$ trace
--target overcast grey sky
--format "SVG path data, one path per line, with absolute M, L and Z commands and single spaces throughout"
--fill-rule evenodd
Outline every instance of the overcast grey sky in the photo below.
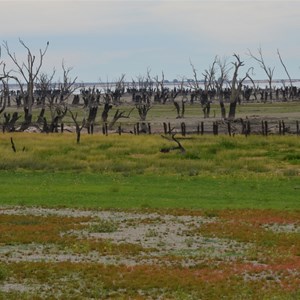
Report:
M 117 1 L 26 1 L 22 1 L 1 1 L 0 33 L 2 41 L 7 41 L 10 48 L 20 59 L 24 59 L 25 52 L 18 42 L 19 36 L 36 53 L 49 41 L 50 43 L 43 70 L 50 73 L 54 66 L 59 74 L 62 58 L 66 65 L 73 67 L 72 76 L 78 76 L 78 81 L 92 82 L 116 80 L 124 72 L 127 80 L 146 74 L 146 69 L 150 67 L 152 76 L 159 75 L 164 71 L 165 78 L 171 80 L 183 77 L 193 78 L 190 59 L 200 75 L 212 62 L 215 56 L 227 57 L 231 60 L 234 53 L 238 53 L 245 62 L 245 69 L 251 66 L 255 67 L 254 79 L 265 79 L 266 77 L 256 62 L 245 54 L 249 48 L 254 54 L 261 46 L 267 66 L 275 67 L 274 78 L 287 78 L 276 53 L 278 47 L 292 78 L 300 78 L 300 1 L 247 1 L 243 0 L 229 1 L 204 1 L 200 0 L 188 1 L 163 0 Z M 8 61 L 7 56 L 2 46 L 2 59 Z

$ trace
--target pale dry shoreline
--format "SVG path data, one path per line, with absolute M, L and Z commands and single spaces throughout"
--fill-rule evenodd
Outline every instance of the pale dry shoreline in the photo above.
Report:
M 78 252 L 70 247 L 63 247 L 59 244 L 51 243 L 24 243 L 0 244 L 0 263 L 7 265 L 26 264 L 28 267 L 31 263 L 37 269 L 39 264 L 48 265 L 75 265 L 104 266 L 108 268 L 113 266 L 127 269 L 144 267 L 185 270 L 194 270 L 201 273 L 203 267 L 208 267 L 211 272 L 220 268 L 219 273 L 224 275 L 223 265 L 229 265 L 236 266 L 240 264 L 247 266 L 244 272 L 239 274 L 243 282 L 254 283 L 272 278 L 272 282 L 279 284 L 285 279 L 286 273 L 273 271 L 268 264 L 251 258 L 252 251 L 257 251 L 256 246 L 249 242 L 241 242 L 233 239 L 201 236 L 200 231 L 202 226 L 222 222 L 217 215 L 194 214 L 192 211 L 177 215 L 153 212 L 109 210 L 96 210 L 80 209 L 9 206 L 0 206 L 0 216 L 29 216 L 47 218 L 55 217 L 60 218 L 88 218 L 88 221 L 82 221 L 83 228 L 60 232 L 60 239 L 71 237 L 79 241 L 78 246 L 86 241 L 105 241 L 109 247 L 116 247 L 122 245 L 133 245 L 145 250 L 134 253 L 124 253 L 108 254 L 93 250 Z M 38 295 L 43 298 L 55 293 L 55 297 L 64 293 L 63 287 L 66 283 L 67 278 L 58 278 L 52 283 L 41 283 L 25 279 L 20 281 L 9 277 L 5 280 L 0 281 L 0 293 L 22 293 L 26 295 Z M 300 234 L 300 223 L 277 224 L 273 223 L 261 225 L 264 230 L 279 234 Z M 136 291 L 141 296 L 154 294 L 146 299 L 157 299 L 158 294 L 163 296 L 166 291 L 160 288 L 149 290 L 140 289 Z M 126 289 L 118 288 L 108 291 L 101 288 L 99 292 L 108 297 L 126 293 Z M 294 278 L 300 277 L 300 271 L 296 268 L 292 268 L 285 271 Z M 74 291 L 80 295 L 81 290 Z M 71 276 L 71 281 L 75 280 Z

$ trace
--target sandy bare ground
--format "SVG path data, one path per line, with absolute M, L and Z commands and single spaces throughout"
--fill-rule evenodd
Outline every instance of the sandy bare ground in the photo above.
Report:
M 234 259 L 241 256 L 247 249 L 249 245 L 225 239 L 213 238 L 209 239 L 195 233 L 202 225 L 202 224 L 215 221 L 215 217 L 161 215 L 157 213 L 139 213 L 108 211 L 96 211 L 65 209 L 33 208 L 25 208 L 21 207 L 7 208 L 1 207 L 0 214 L 15 215 L 30 215 L 47 217 L 53 215 L 64 217 L 91 217 L 93 221 L 86 224 L 86 229 L 80 230 L 71 230 L 67 232 L 62 232 L 61 236 L 75 236 L 81 239 L 88 240 L 107 240 L 114 244 L 134 244 L 140 246 L 148 252 L 137 255 L 124 257 L 108 255 L 102 255 L 94 251 L 86 254 L 65 253 L 67 252 L 59 249 L 54 245 L 41 245 L 35 243 L 24 245 L 18 245 L 0 246 L 0 261 L 7 262 L 34 261 L 47 261 L 56 262 L 60 261 L 85 262 L 96 262 L 106 264 L 134 265 L 147 263 L 156 264 L 161 262 L 158 258 L 162 256 L 173 255 L 181 257 L 180 264 L 183 266 L 192 266 L 197 264 L 207 258 Z M 100 221 L 100 225 L 104 222 L 114 228 L 102 229 L 96 228 Z
M 89 210 L 58 208 L 24 207 L 1 207 L 0 209 L 0 219 L 5 220 L 0 223 L 0 229 L 6 221 L 5 217 L 24 216 L 24 221 L 28 216 L 37 217 L 42 217 L 42 220 L 53 217 L 64 222 L 65 218 L 83 218 L 79 228 L 75 227 L 58 233 L 61 240 L 72 238 L 74 245 L 63 246 L 59 243 L 51 243 L 34 241 L 25 243 L 0 243 L 0 263 L 8 266 L 23 263 L 45 263 L 59 264 L 63 263 L 80 264 L 84 263 L 97 265 L 135 268 L 141 266 L 153 266 L 153 268 L 176 268 L 190 270 L 201 270 L 204 266 L 212 266 L 211 272 L 225 265 L 240 265 L 245 266 L 245 271 L 240 274 L 243 281 L 257 282 L 274 278 L 274 284 L 280 284 L 288 274 L 294 280 L 300 276 L 300 271 L 297 266 L 284 270 L 288 273 L 274 271 L 272 265 L 256 259 L 252 254 L 257 250 L 252 242 L 243 242 L 232 239 L 201 235 L 201 226 L 207 226 L 224 222 L 217 215 L 188 213 L 179 215 L 155 212 L 100 210 Z M 30 282 L 25 279 L 21 281 L 10 277 L 5 280 L 0 281 L 0 292 L 7 293 L 19 292 L 24 293 L 46 295 L 63 291 L 61 287 L 63 283 L 58 280 L 51 285 Z M 260 229 L 277 234 L 300 234 L 300 223 L 295 221 L 279 223 L 272 221 L 260 225 Z M 121 246 L 139 247 L 139 251 L 110 252 L 79 248 L 84 246 L 87 242 L 105 242 L 106 247 L 112 248 Z M 26 223 L 19 220 L 13 219 L 12 224 L 23 224 L 26 232 Z M 118 293 L 122 294 L 123 291 L 115 290 L 110 293 Z M 255 272 L 248 270 L 253 268 Z M 142 290 L 138 292 L 143 294 Z
M 61 209 L 52 208 L 30 207 L 0 207 L 0 215 L 42 216 L 46 218 L 50 216 L 69 217 L 90 217 L 92 221 L 86 223 L 86 228 L 79 230 L 71 230 L 67 232 L 61 232 L 61 236 L 75 236 L 81 239 L 96 240 L 107 240 L 115 244 L 129 243 L 138 245 L 145 249 L 150 250 L 146 253 L 142 253 L 141 257 L 130 257 L 124 258 L 108 256 L 108 257 L 94 253 L 89 253 L 86 255 L 74 255 L 56 250 L 54 245 L 40 245 L 36 244 L 0 246 L 0 260 L 5 262 L 10 261 L 90 261 L 112 264 L 134 264 L 155 263 L 155 257 L 173 254 L 185 256 L 189 256 L 188 264 L 193 265 L 200 262 L 192 258 L 201 252 L 202 259 L 204 257 L 235 260 L 234 259 L 239 257 L 248 249 L 250 245 L 245 243 L 239 243 L 229 239 L 211 238 L 205 238 L 196 232 L 203 224 L 215 222 L 219 219 L 214 217 L 183 215 L 178 216 L 165 214 L 153 213 L 139 213 L 119 211 L 105 211 L 70 209 L 65 208 Z M 262 226 L 267 230 L 280 233 L 300 233 L 300 224 L 275 224 L 273 223 Z M 106 228 L 102 227 L 104 221 Z M 183 264 L 187 263 L 186 259 Z

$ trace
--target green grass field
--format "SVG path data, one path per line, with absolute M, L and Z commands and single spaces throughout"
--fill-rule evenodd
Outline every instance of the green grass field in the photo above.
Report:
M 276 136 L 270 137 L 252 136 L 247 138 L 239 136 L 233 138 L 224 136 L 194 136 L 180 140 L 188 152 L 184 155 L 176 151 L 161 153 L 160 148 L 174 145 L 158 136 L 137 136 L 129 135 L 105 137 L 101 135 L 83 136 L 81 144 L 75 144 L 75 135 L 69 134 L 61 135 L 17 134 L 0 136 L 0 150 L 3 158 L 0 163 L 1 204 L 26 205 L 96 207 L 107 208 L 178 207 L 204 209 L 245 208 L 300 209 L 300 182 L 299 177 L 300 167 L 300 139 L 295 136 Z M 9 137 L 13 137 L 18 152 L 12 152 Z
M 225 177 L 184 176 L 168 175 L 129 175 L 107 174 L 75 173 L 24 172 L 0 171 L 1 205 L 49 206 L 64 206 L 69 207 L 129 209 L 144 208 L 175 208 L 198 209 L 251 208 L 268 209 L 300 209 L 300 183 L 298 178 L 253 178 L 242 179 Z

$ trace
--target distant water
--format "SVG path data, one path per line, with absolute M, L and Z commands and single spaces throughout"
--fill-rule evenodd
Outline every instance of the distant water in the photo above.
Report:
M 106 91 L 108 87 L 113 91 L 115 87 L 115 83 L 84 83 L 83 85 L 85 89 L 93 88 L 98 89 L 102 92 Z M 272 86 L 275 88 L 281 88 L 284 86 L 290 86 L 290 81 L 285 79 L 277 79 L 272 81 Z M 253 80 L 256 86 L 256 87 L 263 88 L 268 87 L 268 81 L 266 80 Z M 169 88 L 180 87 L 180 83 L 172 82 L 165 82 L 164 86 Z M 292 82 L 293 82 L 293 86 L 300 87 L 300 79 L 293 79 Z M 244 86 L 247 86 L 252 87 L 253 83 L 249 80 L 245 80 L 244 82 Z M 191 88 L 193 85 L 193 83 L 185 82 L 183 86 L 185 88 Z M 198 83 L 200 88 L 204 88 L 204 83 L 205 82 L 201 81 Z M 132 87 L 132 82 L 127 82 L 129 83 L 125 83 L 125 87 Z M 224 84 L 223 87 L 229 87 L 229 85 Z M 152 85 L 155 87 L 155 84 Z M 79 93 L 79 89 L 77 92 Z
M 103 94 L 107 89 L 114 90 L 115 88 L 115 82 L 106 83 L 92 82 L 86 82 L 84 83 L 76 83 L 77 90 L 76 88 L 75 94 L 79 94 L 81 88 L 90 89 L 94 88 L 100 90 Z M 290 86 L 290 81 L 286 79 L 276 79 L 272 81 L 273 87 L 278 88 L 285 86 Z M 256 87 L 263 88 L 269 85 L 267 80 L 254 80 Z M 180 82 L 165 81 L 164 86 L 169 88 L 180 87 Z M 9 88 L 16 91 L 20 89 L 18 84 L 9 84 Z M 300 86 L 300 79 L 292 79 L 293 85 L 299 88 Z M 194 84 L 191 82 L 184 82 L 184 88 L 191 88 Z M 253 83 L 249 80 L 245 80 L 243 85 L 247 86 L 252 87 Z M 132 82 L 125 82 L 125 87 L 132 87 Z M 201 81 L 197 84 L 202 88 L 204 87 L 204 83 L 205 82 Z M 26 89 L 26 85 L 24 83 L 24 89 Z M 0 91 L 2 87 L 0 83 Z M 223 87 L 227 87 L 225 83 Z M 54 85 L 58 87 L 58 84 Z M 152 85 L 155 87 L 155 84 Z

